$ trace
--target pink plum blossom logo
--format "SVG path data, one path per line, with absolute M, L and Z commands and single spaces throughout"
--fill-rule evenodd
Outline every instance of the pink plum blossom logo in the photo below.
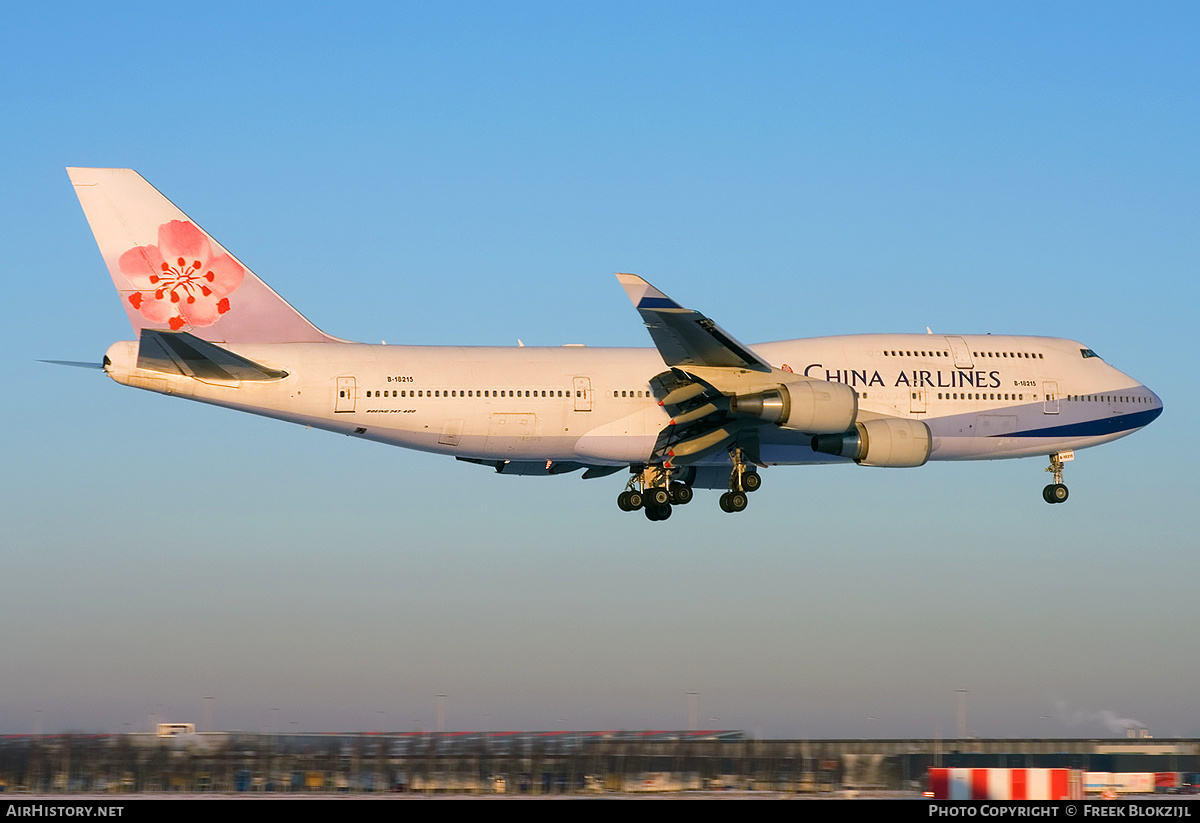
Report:
M 158 227 L 158 245 L 137 246 L 123 253 L 119 259 L 119 268 L 138 291 L 128 296 L 129 303 L 151 323 L 166 324 L 174 331 L 186 326 L 210 326 L 230 309 L 229 295 L 237 289 L 244 277 L 244 268 L 226 253 L 214 257 L 209 238 L 191 222 L 174 220 Z

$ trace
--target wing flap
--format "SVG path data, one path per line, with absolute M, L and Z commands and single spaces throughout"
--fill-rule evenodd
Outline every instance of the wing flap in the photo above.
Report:
M 598 466 L 572 461 L 526 461 L 496 460 L 462 457 L 455 457 L 459 461 L 486 466 L 494 469 L 498 474 L 529 476 L 549 476 L 569 473 L 584 469 L 583 479 L 589 479 L 610 475 L 625 468 L 625 466 Z

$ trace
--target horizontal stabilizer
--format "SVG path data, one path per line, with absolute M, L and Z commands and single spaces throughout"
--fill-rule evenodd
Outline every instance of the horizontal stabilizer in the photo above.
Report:
M 57 365 L 99 370 L 103 370 L 104 366 L 100 363 L 95 363 L 76 361 L 46 360 L 41 360 L 37 361 Z
M 139 369 L 171 374 L 182 374 L 206 382 L 262 382 L 282 379 L 287 376 L 287 372 L 266 367 L 185 332 L 167 332 L 144 328 L 141 332 L 137 365 Z

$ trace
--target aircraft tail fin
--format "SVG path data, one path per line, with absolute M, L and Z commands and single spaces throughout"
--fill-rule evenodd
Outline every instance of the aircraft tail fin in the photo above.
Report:
M 325 335 L 136 172 L 129 169 L 67 168 L 68 174 L 135 333 L 145 329 L 187 332 L 205 341 L 238 343 L 333 342 L 337 339 Z

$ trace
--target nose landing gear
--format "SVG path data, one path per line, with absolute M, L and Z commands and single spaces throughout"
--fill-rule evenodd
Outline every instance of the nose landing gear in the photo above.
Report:
M 1054 473 L 1054 483 L 1045 486 L 1043 490 L 1043 499 L 1048 503 L 1053 504 L 1065 502 L 1068 498 L 1069 494 L 1067 487 L 1063 483 L 1063 464 L 1074 459 L 1073 450 L 1049 454 L 1050 465 L 1045 471 Z

